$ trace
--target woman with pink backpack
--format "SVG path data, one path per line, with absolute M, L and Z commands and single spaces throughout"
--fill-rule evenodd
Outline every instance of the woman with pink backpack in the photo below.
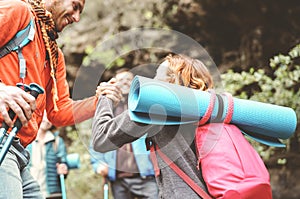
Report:
M 92 138 L 93 146 L 96 151 L 104 152 L 116 149 L 126 143 L 131 142 L 146 134 L 148 138 L 148 146 L 151 151 L 151 158 L 155 168 L 156 174 L 156 178 L 159 188 L 160 198 L 226 198 L 230 199 L 249 198 L 272 198 L 271 188 L 269 178 L 269 174 L 260 157 L 244 137 L 237 127 L 231 124 L 226 124 L 226 121 L 209 121 L 212 108 L 208 109 L 206 115 L 200 119 L 199 123 L 195 124 L 187 124 L 163 126 L 164 125 L 148 125 L 132 121 L 127 110 L 115 118 L 113 114 L 113 98 L 106 97 L 104 92 L 105 86 L 103 86 L 103 92 L 99 101 L 93 122 Z M 210 91 L 214 86 L 212 77 L 206 67 L 200 60 L 194 59 L 184 55 L 168 55 L 158 67 L 156 75 L 154 79 L 204 91 Z M 232 115 L 229 110 L 226 116 L 225 120 L 229 120 Z M 163 92 L 161 96 L 163 99 Z

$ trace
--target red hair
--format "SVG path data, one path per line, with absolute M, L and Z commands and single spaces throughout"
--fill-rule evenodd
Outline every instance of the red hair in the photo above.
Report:
M 208 89 L 213 88 L 213 81 L 212 77 L 207 68 L 200 60 L 196 59 L 194 59 L 185 55 L 168 55 L 165 59 L 169 64 L 167 74 L 169 78 L 168 81 L 171 83 L 173 83 L 188 87 L 195 89 L 199 89 L 204 91 Z

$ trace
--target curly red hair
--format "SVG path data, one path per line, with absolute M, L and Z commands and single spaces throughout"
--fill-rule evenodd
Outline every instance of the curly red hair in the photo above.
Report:
M 169 55 L 163 60 L 168 62 L 169 64 L 167 73 L 168 77 L 168 82 L 177 84 L 195 89 L 199 89 L 205 91 L 205 90 L 213 88 L 213 79 L 207 68 L 200 60 L 196 59 L 194 59 L 185 55 L 180 54 L 178 55 Z

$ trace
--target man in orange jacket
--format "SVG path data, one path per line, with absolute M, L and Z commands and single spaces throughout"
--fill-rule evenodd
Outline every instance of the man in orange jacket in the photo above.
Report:
M 11 52 L 0 59 L 0 125 L 3 121 L 12 128 L 13 122 L 8 113 L 9 108 L 14 111 L 22 123 L 23 126 L 17 134 L 18 138 L 14 140 L 0 168 L 0 198 L 12 198 L 16 199 L 29 198 L 42 198 L 37 183 L 34 182 L 26 166 L 29 158 L 24 148 L 36 138 L 38 128 L 42 120 L 44 110 L 46 109 L 48 119 L 56 126 L 65 126 L 83 121 L 93 116 L 98 98 L 95 96 L 82 100 L 74 101 L 69 97 L 69 88 L 66 79 L 66 69 L 63 54 L 57 45 L 56 40 L 58 36 L 58 32 L 62 31 L 66 26 L 80 20 L 80 14 L 84 8 L 85 0 L 16 0 L 4 1 L 0 0 L 0 49 L 4 46 L 21 30 L 23 30 L 32 20 L 34 25 L 34 36 L 32 41 L 22 48 L 22 55 L 26 62 L 26 71 L 25 75 L 20 75 L 20 69 L 18 52 Z M 25 84 L 36 83 L 44 88 L 45 92 L 36 99 L 28 93 L 15 86 L 18 82 Z M 109 84 L 102 84 L 101 88 L 117 102 L 121 99 L 121 93 L 118 87 L 113 82 Z M 4 143 L 0 143 L 1 149 Z

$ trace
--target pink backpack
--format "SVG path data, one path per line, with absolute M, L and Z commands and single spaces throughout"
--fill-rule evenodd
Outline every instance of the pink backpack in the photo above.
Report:
M 195 134 L 195 142 L 198 159 L 198 168 L 201 167 L 203 177 L 208 189 L 209 195 L 194 182 L 190 176 L 188 176 L 163 153 L 161 151 L 157 145 L 149 146 L 152 152 L 151 157 L 156 173 L 159 173 L 154 151 L 191 187 L 201 198 L 206 199 L 214 198 L 223 199 L 272 199 L 272 193 L 268 171 L 259 155 L 245 138 L 239 128 L 229 123 L 232 117 L 233 111 L 233 101 L 231 95 L 227 94 L 228 100 L 228 109 L 223 123 L 211 123 L 207 124 L 213 109 L 213 103 L 210 103 L 209 107 L 200 121 Z
M 210 195 L 216 198 L 241 199 L 272 199 L 272 194 L 268 170 L 266 168 L 263 161 L 258 154 L 235 125 L 220 123 L 213 123 L 198 127 L 195 136 L 195 142 L 198 155 L 199 165 L 202 170 L 202 174 Z

